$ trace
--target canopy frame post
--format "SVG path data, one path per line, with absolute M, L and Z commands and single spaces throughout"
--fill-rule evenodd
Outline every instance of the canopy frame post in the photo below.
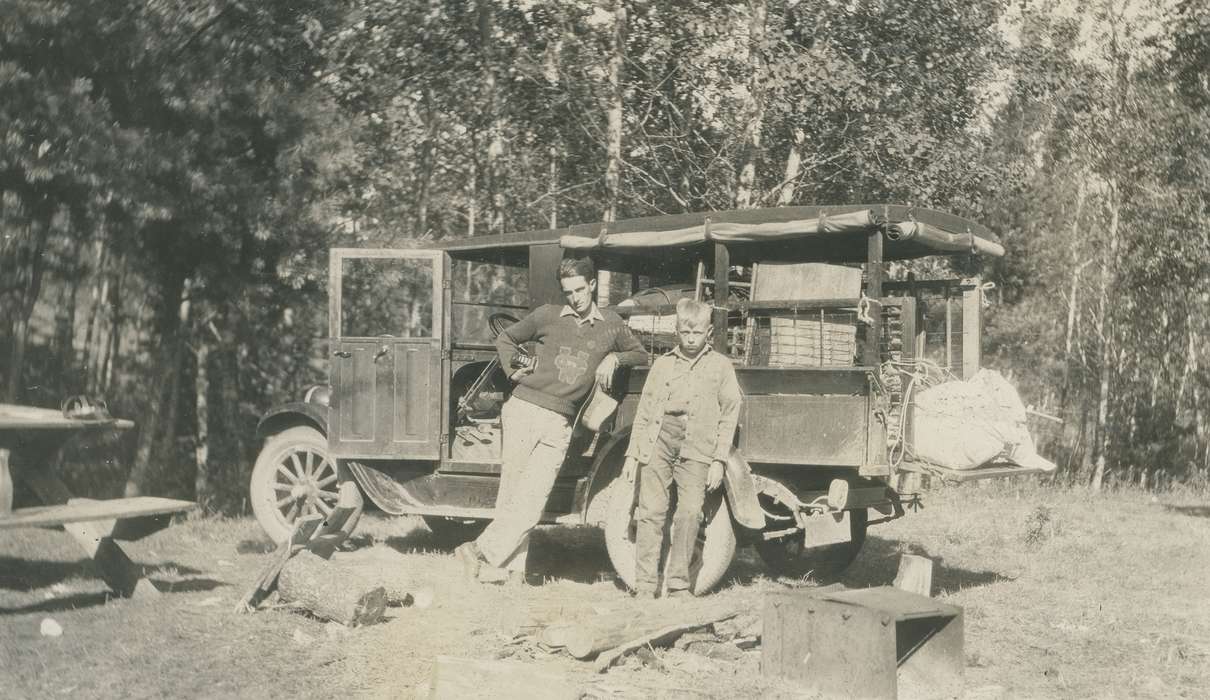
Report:
M 883 252 L 883 232 L 881 225 L 869 234 L 867 241 L 866 296 L 878 301 L 882 296 L 885 271 Z M 875 304 L 872 310 L 866 342 L 863 349 L 863 362 L 868 366 L 878 366 L 880 362 L 880 353 L 879 349 L 882 321 L 880 304 Z
M 729 282 L 729 270 L 730 266 L 729 251 L 724 243 L 714 243 L 714 296 L 712 314 L 712 321 L 714 330 L 712 344 L 715 350 L 727 355 Z M 710 218 L 705 221 L 706 240 L 710 240 Z

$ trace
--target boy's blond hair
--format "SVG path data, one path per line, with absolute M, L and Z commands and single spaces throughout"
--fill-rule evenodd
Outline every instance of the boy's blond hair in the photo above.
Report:
M 677 302 L 676 309 L 677 323 L 686 322 L 691 323 L 708 324 L 711 320 L 711 314 L 712 310 L 709 304 L 689 298 L 682 298 Z

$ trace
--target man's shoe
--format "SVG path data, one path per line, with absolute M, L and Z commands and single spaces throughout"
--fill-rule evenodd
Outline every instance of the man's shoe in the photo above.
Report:
M 456 547 L 454 553 L 462 564 L 464 575 L 468 580 L 476 580 L 481 567 L 485 560 L 480 550 L 474 541 L 470 541 Z
M 658 591 L 653 587 L 640 586 L 635 588 L 631 589 L 630 594 L 633 597 L 641 599 L 653 599 L 657 597 Z
M 693 597 L 693 595 L 689 589 L 677 589 L 675 590 L 670 590 L 666 592 L 665 597 L 671 599 L 688 599 Z
M 503 584 L 509 582 L 513 572 L 505 569 L 485 564 L 479 567 L 477 575 L 477 580 L 482 583 Z

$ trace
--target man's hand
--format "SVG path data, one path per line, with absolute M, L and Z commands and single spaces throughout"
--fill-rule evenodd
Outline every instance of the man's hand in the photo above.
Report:
M 638 463 L 634 457 L 627 457 L 625 460 L 621 476 L 628 482 L 633 482 L 636 476 Z
M 525 376 L 533 373 L 533 365 L 521 368 L 520 368 L 509 375 L 509 379 L 513 382 L 518 382 Z
M 598 366 L 596 372 L 596 382 L 606 391 L 611 390 L 613 380 L 618 364 L 617 354 L 611 353 L 604 357 Z
M 708 472 L 706 485 L 707 491 L 711 492 L 715 491 L 722 485 L 725 469 L 725 463 L 721 460 L 714 460 L 711 464 Z

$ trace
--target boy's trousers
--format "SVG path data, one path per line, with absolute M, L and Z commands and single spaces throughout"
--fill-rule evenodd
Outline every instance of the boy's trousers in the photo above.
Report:
M 673 519 L 670 547 L 664 574 L 667 591 L 690 589 L 689 568 L 703 516 L 703 509 L 709 464 L 701 461 L 681 459 L 679 452 L 684 439 L 686 418 L 682 415 L 665 415 L 650 461 L 640 469 L 639 501 L 636 510 L 636 590 L 641 593 L 654 592 L 657 587 L 659 563 L 670 499 L 670 486 L 675 483 L 677 490 L 677 504 Z
M 503 433 L 502 471 L 493 520 L 475 542 L 489 564 L 512 571 L 525 571 L 530 534 L 539 521 L 568 447 L 572 428 L 569 417 L 515 397 L 505 403 L 502 410 Z

